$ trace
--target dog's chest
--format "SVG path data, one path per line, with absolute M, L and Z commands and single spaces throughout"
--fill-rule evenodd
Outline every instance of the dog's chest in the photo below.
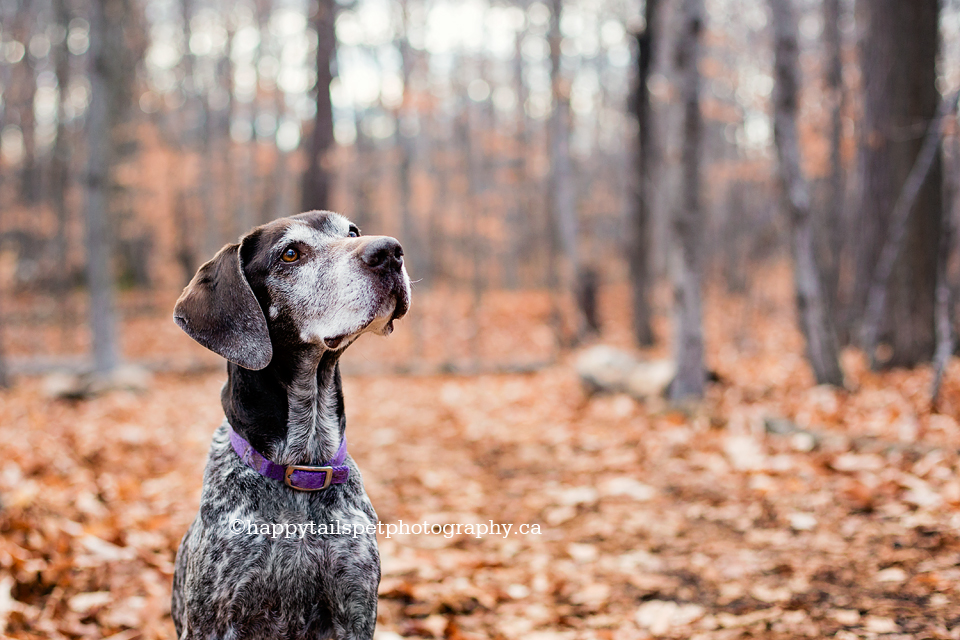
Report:
M 365 495 L 354 497 L 351 501 L 341 500 L 319 507 L 307 502 L 310 494 L 295 494 L 288 492 L 290 499 L 280 510 L 272 508 L 250 514 L 250 521 L 257 524 L 256 533 L 250 535 L 259 537 L 264 543 L 261 548 L 268 575 L 276 576 L 278 581 L 286 583 L 290 580 L 306 585 L 312 582 L 311 575 L 331 575 L 349 565 L 374 561 L 377 553 L 376 540 L 376 519 Z
M 379 558 L 376 541 L 374 517 L 350 503 L 318 510 L 287 508 L 248 514 L 248 528 L 239 542 L 246 561 L 230 564 L 228 584 L 235 585 L 224 590 L 219 607 L 240 613 L 246 610 L 259 620 L 261 607 L 270 611 L 262 624 L 277 624 L 276 632 L 282 635 L 297 626 L 296 620 L 308 622 L 307 626 L 325 627 L 329 622 L 331 613 L 358 584 L 373 584 L 374 594 L 379 577 Z
M 268 509 L 256 509 L 253 502 L 234 501 L 234 508 L 213 519 L 203 518 L 203 509 L 188 547 L 200 562 L 200 571 L 206 575 L 203 581 L 211 586 L 207 607 L 223 616 L 222 622 L 240 630 L 248 637 L 300 637 L 299 632 L 312 629 L 319 633 L 330 626 L 332 618 L 358 587 L 375 594 L 379 576 L 379 557 L 376 544 L 375 517 L 360 504 L 344 501 L 319 508 L 304 495 L 287 492 L 289 499 L 269 502 Z M 238 533 L 223 534 L 227 520 L 243 524 L 233 525 Z
M 377 518 L 351 458 L 345 461 L 350 468 L 350 480 L 319 492 L 298 492 L 245 466 L 228 442 L 225 427 L 216 432 L 205 476 L 200 512 L 181 545 L 177 560 L 174 619 L 199 634 L 191 637 L 298 638 L 330 637 L 334 629 L 368 628 L 371 635 L 376 612 L 376 594 L 380 575 L 376 536 Z M 187 626 L 187 612 L 196 617 Z

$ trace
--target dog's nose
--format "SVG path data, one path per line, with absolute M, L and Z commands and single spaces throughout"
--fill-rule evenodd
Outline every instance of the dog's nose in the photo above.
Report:
M 364 248 L 361 254 L 361 260 L 370 268 L 375 271 L 388 270 L 399 270 L 403 263 L 403 251 L 399 242 L 395 239 L 391 237 L 382 237 L 371 242 Z

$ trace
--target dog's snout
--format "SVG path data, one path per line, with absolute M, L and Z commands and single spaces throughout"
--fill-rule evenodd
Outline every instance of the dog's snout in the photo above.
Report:
M 361 260 L 370 268 L 377 271 L 394 269 L 399 270 L 403 263 L 403 251 L 401 245 L 396 239 L 389 237 L 384 237 L 373 241 L 366 245 L 360 256 Z

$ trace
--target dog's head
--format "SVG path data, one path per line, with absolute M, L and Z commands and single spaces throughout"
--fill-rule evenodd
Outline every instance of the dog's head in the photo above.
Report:
M 392 331 L 393 321 L 405 315 L 410 302 L 410 283 L 403 264 L 403 252 L 398 240 L 383 236 L 361 237 L 359 230 L 344 217 L 332 212 L 315 211 L 280 219 L 254 229 L 237 244 L 227 245 L 210 261 L 201 266 L 176 303 L 173 319 L 184 331 L 202 345 L 242 367 L 255 370 L 265 368 L 272 360 L 275 346 L 315 345 L 328 350 L 342 349 L 365 331 L 387 335 Z

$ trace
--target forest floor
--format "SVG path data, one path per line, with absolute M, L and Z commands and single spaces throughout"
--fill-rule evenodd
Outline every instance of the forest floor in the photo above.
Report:
M 383 523 L 510 523 L 511 535 L 395 535 L 378 539 L 382 558 L 378 638 L 519 639 L 748 638 L 960 638 L 960 362 L 951 362 L 938 411 L 929 406 L 930 369 L 870 373 L 857 352 L 844 353 L 848 390 L 812 386 L 793 319 L 788 275 L 781 270 L 754 285 L 749 296 L 709 296 L 706 319 L 709 365 L 719 376 L 702 404 L 681 412 L 660 401 L 641 403 L 625 395 L 586 395 L 568 353 L 530 373 L 405 375 L 367 372 L 377 360 L 400 361 L 389 340 L 370 339 L 346 364 L 345 390 L 351 451 Z M 174 638 L 169 609 L 172 563 L 180 538 L 195 515 L 210 435 L 223 418 L 218 400 L 224 372 L 199 368 L 196 373 L 158 373 L 146 392 L 115 391 L 84 401 L 52 401 L 44 395 L 44 379 L 22 376 L 14 389 L 0 393 L 0 625 L 14 638 Z M 204 357 L 162 319 L 132 319 L 124 328 L 161 349 Z M 541 302 L 530 301 L 529 323 L 507 303 L 501 311 L 502 339 L 539 344 Z M 622 291 L 603 301 L 610 343 L 626 343 Z M 522 524 L 539 525 L 540 534 L 517 532 Z M 423 325 L 420 338 L 430 342 L 434 328 Z M 18 345 L 34 339 L 23 328 Z

